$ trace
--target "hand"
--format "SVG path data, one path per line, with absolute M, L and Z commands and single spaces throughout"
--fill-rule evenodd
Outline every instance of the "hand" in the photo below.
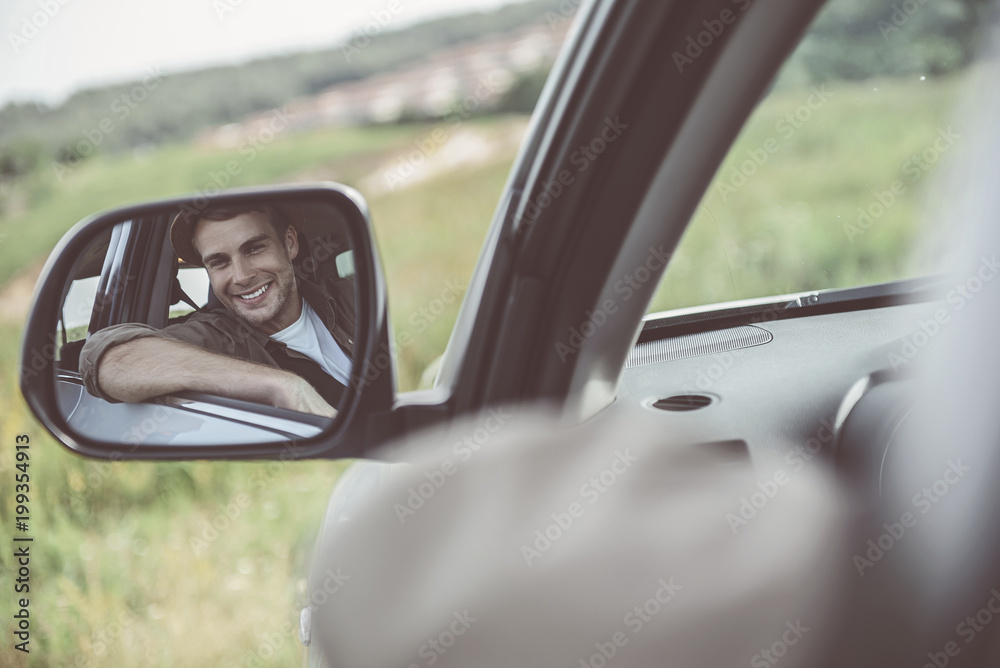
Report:
M 317 415 L 322 417 L 335 418 L 337 414 L 337 410 L 330 406 L 308 382 L 296 375 L 289 373 L 283 373 L 274 396 L 274 406 Z

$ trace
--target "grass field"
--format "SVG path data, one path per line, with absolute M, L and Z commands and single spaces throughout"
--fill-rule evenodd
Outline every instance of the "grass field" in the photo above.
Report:
M 0 325 L 0 472 L 5 498 L 0 510 L 0 542 L 9 546 L 13 522 L 6 494 L 14 472 L 13 443 L 18 433 L 32 438 L 32 654 L 14 653 L 8 640 L 0 648 L 0 664 L 7 666 L 149 666 L 298 665 L 302 653 L 294 632 L 312 542 L 332 485 L 345 464 L 330 461 L 283 464 L 238 463 L 100 464 L 68 454 L 29 417 L 16 387 L 17 324 Z M 654 304 L 654 309 L 896 278 L 916 270 L 910 259 L 922 236 L 918 225 L 925 175 L 913 181 L 903 167 L 911 155 L 924 151 L 947 121 L 956 81 L 841 84 L 791 136 L 779 129 L 780 120 L 806 103 L 808 90 L 778 91 L 759 109 L 718 177 L 731 185 L 732 171 L 774 138 L 780 147 L 732 193 L 713 185 Z M 420 310 L 467 281 L 514 154 L 506 149 L 484 164 L 460 169 L 413 187 L 372 197 L 370 204 L 390 289 L 390 309 L 397 335 L 407 331 L 415 342 L 399 350 L 400 388 L 413 389 L 425 367 L 445 349 L 459 301 L 430 322 Z M 3 191 L 6 212 L 0 223 L 0 282 L 37 263 L 70 225 L 91 212 L 129 202 L 206 188 L 212 172 L 223 169 L 232 152 L 195 146 L 171 146 L 140 156 L 94 158 L 60 180 L 49 169 Z M 231 186 L 333 178 L 357 186 L 431 130 L 424 125 L 345 130 L 325 130 L 276 139 L 247 164 Z M 897 179 L 905 181 L 907 192 L 862 234 L 851 239 L 845 226 Z M 230 526 L 198 551 L 191 542 L 242 493 L 251 499 Z M 0 579 L 2 610 L 12 610 L 11 570 L 5 548 Z M 506 120 L 483 120 L 474 126 L 488 134 Z
M 875 81 L 862 84 L 828 86 L 818 95 L 811 89 L 779 90 L 758 108 L 709 189 L 653 302 L 652 311 L 803 291 L 856 286 L 924 274 L 937 269 L 944 249 L 940 225 L 927 217 L 928 189 L 933 174 L 972 139 L 950 119 L 961 81 L 954 79 L 934 81 Z
M 13 445 L 18 433 L 31 436 L 32 522 L 32 654 L 25 656 L 6 642 L 0 647 L 0 666 L 209 666 L 232 665 L 299 665 L 302 649 L 297 640 L 297 616 L 313 541 L 342 462 L 271 463 L 100 463 L 73 456 L 47 436 L 29 415 L 15 384 L 19 326 L 0 324 L 0 477 L 5 495 L 14 476 Z M 471 272 L 513 156 L 509 151 L 482 165 L 431 182 L 372 198 L 370 204 L 387 273 L 397 334 L 408 330 L 414 342 L 399 349 L 400 387 L 414 389 L 424 368 L 443 351 L 462 294 L 453 295 L 446 311 L 430 322 L 419 312 L 453 285 L 461 291 Z M 92 159 L 60 181 L 52 171 L 37 174 L 7 194 L 8 207 L 21 210 L 0 220 L 0 274 L 6 279 L 38 263 L 71 225 L 92 212 L 145 198 L 168 196 L 208 187 L 210 174 L 224 169 L 233 152 L 190 146 L 163 147 L 151 155 Z M 432 130 L 428 125 L 324 131 L 278 139 L 259 153 L 231 186 L 329 179 L 357 186 Z M 204 536 L 210 522 L 243 493 L 250 503 L 205 549 L 196 550 L 191 541 Z M 0 573 L 0 606 L 14 610 L 8 556 Z M 5 499 L 0 509 L 0 540 L 11 546 L 12 510 Z M 486 134 L 510 124 L 508 118 L 468 124 Z

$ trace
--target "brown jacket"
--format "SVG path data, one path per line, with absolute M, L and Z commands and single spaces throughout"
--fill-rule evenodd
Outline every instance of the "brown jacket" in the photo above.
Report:
M 332 380 L 314 361 L 268 336 L 239 318 L 226 308 L 219 306 L 210 310 L 194 312 L 187 321 L 158 329 L 140 323 L 125 323 L 106 328 L 89 337 L 81 352 L 79 369 L 86 389 L 93 395 L 111 402 L 119 402 L 103 392 L 97 381 L 97 368 L 103 354 L 112 347 L 139 338 L 156 337 L 189 343 L 213 352 L 272 367 L 291 370 L 309 380 L 327 400 L 332 400 L 322 386 Z M 346 279 L 326 280 L 323 287 L 299 278 L 298 284 L 301 295 L 324 321 L 336 341 L 350 357 L 353 353 L 355 320 L 353 281 Z M 333 390 L 335 398 L 339 399 L 339 392 Z

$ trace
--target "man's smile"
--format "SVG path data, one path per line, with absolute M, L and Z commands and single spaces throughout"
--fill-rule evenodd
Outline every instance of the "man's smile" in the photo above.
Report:
M 272 282 L 268 282 L 260 287 L 253 291 L 235 295 L 245 302 L 251 302 L 263 297 L 272 284 Z

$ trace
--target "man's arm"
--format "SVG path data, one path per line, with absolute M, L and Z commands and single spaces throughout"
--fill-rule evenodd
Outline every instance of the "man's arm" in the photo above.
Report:
M 217 354 L 184 342 L 155 337 L 142 337 L 115 345 L 106 351 L 97 362 L 96 379 L 103 393 L 119 401 L 140 402 L 156 396 L 189 390 L 270 405 L 332 418 L 338 413 L 301 377 L 286 371 Z

